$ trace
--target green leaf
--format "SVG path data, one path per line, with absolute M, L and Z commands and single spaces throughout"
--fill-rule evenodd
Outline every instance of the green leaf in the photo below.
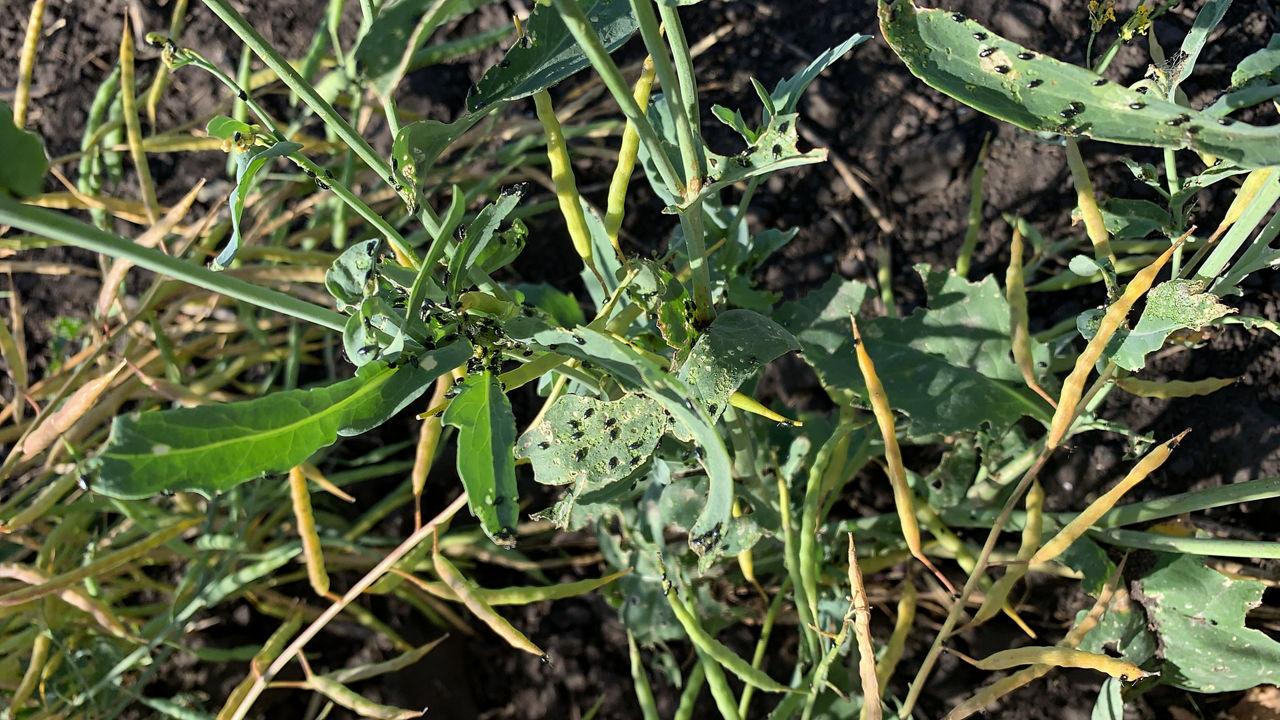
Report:
M 636 275 L 626 290 L 632 301 L 642 305 L 653 320 L 664 341 L 676 351 L 676 356 L 681 362 L 687 355 L 697 334 L 692 318 L 692 300 L 685 285 L 677 280 L 672 272 L 655 261 L 639 258 L 632 262 Z
M 1089 652 L 1114 655 L 1118 653 L 1124 659 L 1140 666 L 1147 664 L 1156 654 L 1157 637 L 1148 629 L 1146 616 L 1135 603 L 1124 603 L 1114 602 L 1077 648 Z M 1077 615 L 1077 624 L 1086 616 L 1088 611 L 1081 609 Z
M 372 287 L 376 257 L 381 246 L 381 239 L 372 239 L 350 245 L 335 259 L 325 275 L 325 285 L 330 294 L 337 300 L 338 310 L 345 312 L 359 305 Z
M 571 332 L 560 330 L 545 330 L 534 334 L 534 340 L 555 352 L 589 362 L 606 371 L 625 387 L 643 391 L 673 417 L 673 434 L 692 438 L 702 450 L 699 460 L 709 477 L 709 492 L 698 519 L 690 533 L 689 545 L 700 558 L 700 569 L 706 570 L 723 549 L 723 532 L 729 525 L 734 491 L 731 462 L 721 437 L 705 409 L 690 400 L 693 392 L 682 380 L 667 373 L 655 363 L 617 338 L 588 328 L 579 328 Z
M 1161 681 L 1187 691 L 1214 693 L 1247 689 L 1263 683 L 1275 684 L 1280 679 L 1280 644 L 1260 631 L 1246 626 L 1246 611 L 1260 604 L 1265 587 L 1261 582 L 1231 579 L 1205 566 L 1199 558 L 1186 555 L 1160 554 L 1156 567 L 1141 580 L 1141 594 L 1133 595 L 1145 608 L 1149 624 L 1159 636 L 1164 663 L 1161 669 Z
M 520 438 L 516 451 L 518 457 L 530 459 L 538 482 L 550 485 L 573 484 L 573 494 L 597 490 L 629 477 L 650 456 L 668 425 L 667 417 L 658 403 L 642 395 L 628 394 L 616 401 L 608 402 L 585 396 L 570 394 L 557 400 L 538 424 L 533 426 Z
M 1048 422 L 1046 407 L 1027 390 L 1012 359 L 1008 306 L 991 276 L 973 284 L 951 272 L 939 273 L 920 268 L 930 297 L 929 306 L 907 318 L 879 318 L 859 323 L 868 349 L 892 406 L 910 417 L 913 435 L 975 431 L 987 423 L 998 432 L 1026 414 Z M 833 280 L 801 301 L 784 304 L 775 316 L 798 337 L 807 359 L 829 391 L 864 399 L 867 390 L 856 362 L 848 314 L 857 311 L 868 291 L 862 284 Z M 1039 362 L 1047 361 L 1047 350 L 1039 344 L 1033 346 L 1033 358 Z
M 822 53 L 800 72 L 793 76 L 780 81 L 770 95 L 774 109 L 773 114 L 788 114 L 796 111 L 800 97 L 816 77 L 855 47 L 869 39 L 869 35 L 855 34 L 839 45 L 829 49 Z M 766 124 L 770 119 L 766 117 Z
M 403 177 L 416 187 L 421 188 L 428 174 L 438 159 L 449 146 L 482 119 L 487 112 L 465 114 L 450 124 L 432 120 L 424 120 L 407 124 L 401 127 L 394 140 L 392 150 L 393 165 Z
M 516 542 L 514 528 L 518 521 L 518 492 L 516 483 L 513 452 L 516 436 L 515 419 L 509 402 L 496 376 L 486 371 L 467 376 L 442 417 L 442 422 L 458 428 L 457 470 L 468 496 L 468 505 L 473 515 L 478 518 L 485 533 L 495 544 L 505 548 L 514 547 Z
M 568 328 L 587 323 L 585 317 L 576 298 L 569 293 L 561 291 L 546 283 L 531 284 L 521 283 L 515 287 L 524 297 L 525 302 L 546 313 L 560 326 Z
M 1231 75 L 1231 90 L 1237 90 L 1242 89 L 1251 85 L 1268 85 L 1280 83 L 1280 34 L 1273 34 L 1270 39 L 1266 48 L 1254 52 L 1241 60 Z
M 1221 21 L 1233 0 L 1207 0 L 1201 6 L 1191 29 L 1184 38 L 1178 55 L 1180 59 L 1169 73 L 1169 98 L 1173 98 L 1176 87 L 1190 75 L 1209 36 Z
M 722 189 L 751 177 L 771 174 L 780 170 L 826 161 L 827 150 L 820 148 L 801 153 L 798 147 L 797 113 L 788 113 L 771 117 L 768 123 L 746 150 L 732 157 L 722 155 L 709 151 L 705 152 L 708 175 L 704 186 L 697 197 L 678 202 L 677 206 L 683 209 L 688 207 L 698 200 L 717 193 Z
M 413 55 L 442 23 L 456 16 L 470 11 L 483 4 L 486 0 L 403 0 L 381 8 L 369 29 L 360 40 L 355 51 L 359 72 L 371 79 L 373 88 L 381 97 L 390 98 L 409 67 Z
M 1204 283 L 1196 280 L 1183 279 L 1169 281 L 1153 287 L 1148 294 L 1145 308 L 1135 327 L 1124 335 L 1111 359 L 1126 370 L 1137 371 L 1144 366 L 1146 355 L 1161 348 L 1170 334 L 1182 329 L 1197 330 L 1209 323 L 1235 311 L 1219 302 L 1217 296 L 1204 291 Z
M 753 143 L 756 139 L 756 132 L 747 125 L 745 120 L 740 111 L 730 109 L 720 105 L 713 105 L 711 109 L 712 115 L 746 139 L 748 143 Z
M 1088 137 L 1122 144 L 1168 148 L 1188 148 L 1251 168 L 1280 165 L 1280 126 L 1259 127 L 1219 118 L 1162 99 L 1149 83 L 1132 88 L 1102 77 L 1089 69 L 1065 63 L 1006 39 L 961 14 L 941 9 L 920 9 L 908 2 L 879 1 L 879 15 L 884 38 L 913 74 L 936 89 L 988 115 L 1029 130 Z M 1188 47 L 1195 49 L 1196 38 L 1188 35 Z M 1215 0 L 1203 7 L 1222 6 Z
M 719 418 L 727 404 L 728 399 L 746 379 L 754 374 L 764 365 L 786 352 L 799 349 L 800 345 L 792 335 L 776 323 L 753 311 L 734 309 L 720 314 L 697 340 L 688 358 L 680 368 L 680 376 L 693 393 L 694 400 L 704 405 L 713 421 Z
M 318 388 L 280 392 L 247 401 L 117 416 L 113 422 L 105 449 L 90 464 L 95 492 L 122 499 L 145 498 L 164 491 L 191 491 L 210 497 L 265 474 L 285 472 L 343 435 L 357 435 L 381 424 L 424 392 L 431 381 L 466 360 L 470 348 L 463 342 L 427 354 L 421 366 L 411 365 L 394 368 L 378 362 L 363 366 L 353 378 Z
M 523 98 L 554 85 L 589 65 L 589 61 L 565 26 L 556 10 L 548 4 L 537 4 L 526 22 L 524 38 L 513 45 L 500 63 L 487 70 L 476 86 L 476 91 L 467 98 L 467 112 L 477 112 L 496 103 Z M 628 3 L 621 0 L 578 0 L 583 12 L 608 51 L 612 52 L 622 46 L 638 28 Z
M 0 157 L 5 158 L 0 164 L 0 191 L 21 198 L 31 197 L 42 192 L 44 184 L 44 177 L 48 170 L 48 163 L 42 141 L 35 133 L 22 130 L 15 125 L 11 108 L 8 104 L 0 101 Z
M 1154 233 L 1162 233 L 1172 224 L 1168 210 L 1150 201 L 1138 199 L 1112 198 L 1103 203 L 1100 208 L 1106 229 L 1116 239 L 1145 238 Z
M 702 499 L 707 493 L 707 485 L 705 477 L 675 479 L 663 488 L 658 505 L 658 512 L 664 527 L 672 527 L 680 531 L 688 531 L 696 522 Z M 766 533 L 751 516 L 733 517 L 723 533 L 725 539 L 723 553 L 727 555 L 734 555 L 752 548 Z
M 470 284 L 469 269 L 473 267 L 484 268 L 482 256 L 495 254 L 488 249 L 499 226 L 512 212 L 522 197 L 526 186 L 520 184 L 505 187 L 496 201 L 484 207 L 473 222 L 468 226 L 460 243 L 451 252 L 448 266 L 449 278 L 445 288 L 448 297 L 455 298 Z M 523 239 L 521 235 L 519 242 L 522 247 Z
M 1124 701 L 1122 695 L 1122 684 L 1118 679 L 1109 677 L 1103 683 L 1091 713 L 1090 720 L 1124 720 Z
M 1249 275 L 1260 270 L 1280 267 L 1280 248 L 1272 245 L 1280 231 L 1280 213 L 1271 218 L 1261 231 L 1257 233 L 1249 244 L 1221 277 L 1214 281 L 1210 289 L 1218 295 L 1242 294 L 1239 284 Z
M 365 298 L 348 319 L 343 331 L 343 348 L 349 360 L 358 367 L 380 360 L 387 363 L 398 364 L 402 355 L 416 357 L 424 348 L 420 342 L 406 335 L 406 328 L 412 325 L 419 329 L 423 327 L 417 318 L 408 317 L 394 308 L 380 295 L 372 295 Z
M 246 200 L 256 174 L 273 158 L 286 156 L 301 149 L 302 145 L 293 142 L 281 141 L 267 147 L 254 147 L 242 152 L 235 152 L 237 167 L 236 184 L 231 193 L 229 200 L 232 223 L 232 232 L 226 246 L 212 262 L 210 267 L 215 270 L 221 270 L 231 263 L 241 244 L 240 219 Z
M 251 126 L 237 119 L 222 115 L 214 116 L 207 124 L 206 131 L 209 136 L 229 141 L 234 140 L 236 132 L 246 135 L 252 132 Z
M 1116 568 L 1103 548 L 1088 536 L 1078 538 L 1059 556 L 1058 561 L 1067 567 L 1081 574 L 1081 586 L 1084 591 L 1096 597 Z

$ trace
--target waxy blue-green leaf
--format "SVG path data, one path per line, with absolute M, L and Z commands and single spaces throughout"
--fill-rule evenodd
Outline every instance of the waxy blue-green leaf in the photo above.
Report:
M 511 213 L 519 202 L 526 188 L 522 184 L 505 187 L 497 200 L 483 208 L 472 223 L 468 226 L 461 242 L 452 249 L 448 266 L 449 278 L 445 286 L 447 297 L 456 298 L 461 291 L 470 284 L 468 270 L 473 267 L 483 267 L 482 256 L 490 254 L 489 247 L 499 226 Z
M 372 239 L 350 245 L 335 259 L 330 268 L 326 270 L 325 283 L 326 288 L 337 301 L 337 310 L 345 312 L 359 305 L 372 287 L 371 283 L 373 279 L 377 257 L 382 240 Z
M 1203 559 L 1188 555 L 1159 554 L 1156 566 L 1141 581 L 1141 596 L 1135 595 L 1145 608 L 1149 625 L 1160 638 L 1160 651 L 1164 661 L 1160 668 L 1162 683 L 1195 692 L 1216 693 L 1247 689 L 1262 684 L 1273 684 L 1280 680 L 1280 644 L 1261 631 L 1246 626 L 1246 612 L 1261 603 L 1264 585 L 1258 581 L 1232 579 L 1204 565 Z
M 442 422 L 458 428 L 457 470 L 468 496 L 468 505 L 473 515 L 479 519 L 484 532 L 494 543 L 506 548 L 514 547 L 516 542 L 514 529 L 518 521 L 518 491 L 516 483 L 513 452 L 516 438 L 516 425 L 510 404 L 496 376 L 486 371 L 467 376 L 442 417 Z
M 4 158 L 0 165 L 0 191 L 21 198 L 37 195 L 43 190 L 44 177 L 48 170 L 48 163 L 41 138 L 34 133 L 20 129 L 15 125 L 11 108 L 8 104 L 0 101 L 0 157 Z
M 667 373 L 654 362 L 617 338 L 586 328 L 578 328 L 574 331 L 546 330 L 534 334 L 533 339 L 554 352 L 590 362 L 608 373 L 626 388 L 643 391 L 673 417 L 673 434 L 691 438 L 702 450 L 699 460 L 709 477 L 709 492 L 701 513 L 690 533 L 689 545 L 700 558 L 700 568 L 705 570 L 723 549 L 723 532 L 729 526 L 734 492 L 731 462 L 721 437 L 706 410 L 690 400 L 692 391 L 683 381 Z
M 1197 330 L 1213 321 L 1235 311 L 1219 302 L 1218 296 L 1204 291 L 1204 282 L 1184 279 L 1166 282 L 1155 286 L 1148 293 L 1145 307 L 1136 325 L 1131 330 L 1119 332 L 1120 340 L 1108 345 L 1107 355 L 1119 366 L 1131 372 L 1143 368 L 1147 355 L 1160 349 L 1169 335 L 1178 330 Z
M 119 416 L 113 421 L 105 450 L 90 462 L 95 492 L 123 499 L 148 497 L 164 491 L 191 491 L 210 497 L 264 474 L 286 472 L 341 436 L 357 435 L 381 424 L 425 391 L 431 381 L 465 361 L 471 349 L 464 343 L 458 343 L 425 355 L 421 366 L 411 365 L 393 368 L 379 362 L 363 366 L 353 378 L 313 389 L 285 391 L 246 401 Z
M 908 0 L 879 0 L 879 20 L 886 41 L 915 75 L 936 89 L 984 113 L 1029 130 L 1083 136 L 1124 144 L 1168 148 L 1188 148 L 1252 168 L 1280 165 L 1280 126 L 1258 127 L 1211 115 L 1164 100 L 1147 84 L 1130 89 L 1084 68 L 1065 63 L 1007 40 L 960 13 L 941 9 L 919 9 Z
M 231 192 L 229 200 L 232 224 L 232 230 L 226 246 L 211 263 L 211 269 L 222 270 L 233 261 L 241 243 L 240 219 L 247 197 L 257 173 L 273 158 L 286 156 L 301 149 L 302 145 L 292 142 L 282 141 L 265 148 L 256 146 L 242 152 L 234 151 L 237 167 L 236 184 Z
M 412 185 L 421 188 L 427 175 L 438 159 L 450 145 L 482 119 L 487 112 L 465 114 L 449 124 L 433 120 L 424 120 L 407 124 L 401 127 L 394 140 L 392 150 L 393 165 L 399 174 Z
M 1012 360 L 1008 304 L 991 276 L 974 284 L 951 273 L 935 273 L 922 268 L 931 305 L 906 318 L 879 318 L 859 322 L 868 349 L 893 408 L 909 416 L 912 435 L 974 431 L 988 424 L 997 431 L 1028 415 L 1048 422 L 1046 406 L 1025 387 L 1019 370 Z M 804 351 L 805 357 L 829 391 L 865 400 L 866 387 L 856 363 L 848 313 L 857 311 L 868 291 L 860 283 L 833 281 L 801 300 L 783 305 L 775 315 L 784 327 L 794 332 Z M 1047 361 L 1047 349 L 1038 344 L 1033 346 L 1033 360 Z
M 513 45 L 500 63 L 487 70 L 465 102 L 468 112 L 477 112 L 496 103 L 523 98 L 550 87 L 588 66 L 589 61 L 569 32 L 555 9 L 548 4 L 537 4 L 525 23 L 524 37 Z M 636 30 L 637 25 L 626 0 L 578 0 L 584 14 L 608 51 L 612 52 L 622 46 Z
M 519 457 L 531 459 L 537 482 L 552 485 L 574 484 L 574 494 L 596 490 L 630 476 L 649 457 L 668 426 L 667 416 L 657 402 L 643 395 L 628 394 L 616 401 L 609 402 L 585 396 L 569 394 L 556 401 L 541 421 L 521 436 L 516 452 Z
M 699 336 L 688 358 L 680 368 L 680 377 L 694 393 L 694 398 L 705 406 L 713 421 L 719 418 L 727 405 L 728 398 L 751 376 L 767 363 L 786 352 L 799 349 L 800 345 L 790 333 L 768 318 L 749 310 L 733 309 L 718 315 L 711 325 Z

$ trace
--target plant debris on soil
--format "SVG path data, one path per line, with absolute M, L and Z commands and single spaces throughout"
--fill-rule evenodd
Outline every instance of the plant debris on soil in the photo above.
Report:
M 1006 213 L 1028 219 L 1050 238 L 1085 234 L 1069 222 L 1075 199 L 1062 150 L 960 105 L 914 79 L 879 38 L 858 48 L 817 79 L 800 106 L 807 143 L 829 148 L 832 162 L 776 175 L 761 189 L 750 220 L 754 229 L 799 227 L 799 236 L 762 269 L 763 285 L 789 299 L 802 296 L 833 275 L 872 281 L 883 251 L 891 258 L 896 310 L 908 313 L 924 299 L 914 266 L 952 267 L 968 222 L 970 175 L 984 139 L 990 136 L 981 233 L 970 277 L 1002 272 L 1008 260 Z M 637 718 L 622 626 L 604 599 L 594 595 L 509 612 L 511 621 L 554 658 L 550 666 L 501 646 L 455 635 L 411 669 L 356 689 L 379 702 L 430 709 L 429 718 L 576 718 L 600 701 L 597 718 Z M 1267 331 L 1231 326 L 1210 328 L 1194 352 L 1178 346 L 1160 353 L 1142 374 L 1150 379 L 1240 378 L 1234 385 L 1207 398 L 1143 400 L 1113 393 L 1100 414 L 1160 439 L 1191 427 L 1193 442 L 1133 496 L 1134 500 L 1280 474 L 1280 339 Z M 877 34 L 874 3 L 804 0 L 740 3 L 711 0 L 684 10 L 692 40 L 716 32 L 720 40 L 696 62 L 705 102 L 745 108 L 755 103 L 749 77 L 769 86 L 856 32 Z M 50 2 L 34 77 L 29 126 L 41 134 L 51 157 L 76 151 L 92 94 L 115 61 L 125 7 L 139 34 L 167 27 L 170 3 L 144 0 L 126 3 Z M 97 262 L 84 252 L 55 247 L 23 258 L 75 264 L 91 272 L 59 278 L 15 272 L 7 280 L 23 301 L 33 373 L 46 370 L 53 322 L 63 316 L 87 320 L 99 283 Z M 1016 41 L 1082 64 L 1089 25 L 1084 4 L 1054 0 L 995 3 L 955 0 L 947 4 Z M 1280 29 L 1280 11 L 1266 0 L 1235 2 L 1185 89 L 1195 103 L 1226 84 L 1234 64 Z M 1053 467 L 1046 479 L 1046 511 L 1079 509 L 1113 482 L 1127 463 L 1124 439 L 1092 432 Z M 1015 719 L 1085 717 L 1098 679 L 1082 672 L 1061 672 L 1004 700 L 992 716 Z M 467 88 L 495 58 L 492 53 L 415 73 L 403 89 L 405 107 L 441 121 L 460 112 Z M 304 52 L 324 11 L 323 2 L 246 4 L 241 9 L 259 31 L 289 57 Z M 156 118 L 158 131 L 190 123 L 213 110 L 226 92 L 204 73 L 178 71 Z M 223 153 L 151 154 L 160 200 L 171 203 L 200 180 L 224 177 Z M 193 2 L 181 41 L 223 68 L 235 68 L 242 45 L 202 4 Z M 1239 693 L 1194 698 L 1165 687 L 1130 705 L 1136 717 L 1208 717 L 1243 700 Z M 800 361 L 783 358 L 768 370 L 759 391 L 801 409 L 824 407 L 825 395 Z M 920 704 L 921 716 L 938 717 L 986 676 L 947 656 Z M 1053 642 L 1088 599 L 1061 593 L 1065 584 L 1043 579 L 1028 587 L 1043 615 L 1030 619 Z M 1151 192 L 1133 181 L 1114 146 L 1083 144 L 1098 193 L 1131 197 Z M 1105 301 L 1099 285 L 1032 297 L 1033 332 Z M 1274 531 L 1275 503 L 1253 503 L 1209 512 L 1208 519 L 1231 537 L 1259 539 Z M 0 7 L 0 78 L 15 79 L 28 4 L 12 1 Z M 532 279 L 574 285 L 557 273 L 571 264 L 559 239 L 540 249 L 536 226 L 520 268 Z M 1244 296 L 1225 299 L 1243 313 L 1280 320 L 1280 295 L 1275 270 L 1251 278 Z M 161 675 L 170 689 L 224 696 L 241 675 L 214 676 L 207 668 L 178 665 Z M 270 631 L 252 623 L 246 608 L 219 619 L 228 648 Z M 374 652 L 357 632 L 328 647 L 312 645 L 313 664 Z M 434 638 L 436 628 L 415 628 L 406 609 L 384 604 L 373 607 L 411 642 Z M 1185 2 L 1155 25 L 1165 48 L 1179 41 L 1195 15 Z M 1130 83 L 1143 75 L 1145 54 L 1135 46 L 1122 50 L 1107 75 Z M 466 21 L 469 31 L 506 22 L 506 10 L 492 5 Z M 1225 207 L 1221 188 L 1197 197 L 1197 214 L 1211 219 Z M 883 511 L 888 500 L 883 493 L 848 499 L 853 512 Z M 1018 631 L 992 624 L 980 642 L 1007 648 Z M 657 681 L 659 711 L 669 717 L 679 692 Z M 631 226 L 623 230 L 633 247 L 652 244 L 653 231 Z M 140 73 L 154 73 L 159 55 L 139 42 Z M 728 135 L 706 112 L 703 127 L 712 147 Z M 268 692 L 258 711 L 286 716 L 299 709 L 274 703 Z M 412 427 L 407 420 L 389 423 L 378 433 L 399 440 Z M 479 582 L 519 582 L 523 575 L 492 570 Z M 456 492 L 453 478 L 435 479 L 438 502 Z M 909 644 L 904 668 L 918 661 L 927 647 Z M 603 173 L 584 158 L 579 169 L 585 179 Z M 853 176 L 866 190 L 863 202 L 843 177 Z M 877 612 L 876 633 L 887 633 L 887 614 Z M 906 680 L 898 678 L 889 691 L 902 694 Z M 990 647 L 970 647 L 964 651 L 980 656 Z M 554 580 L 580 578 L 570 569 Z M 531 550 L 555 556 L 554 546 Z

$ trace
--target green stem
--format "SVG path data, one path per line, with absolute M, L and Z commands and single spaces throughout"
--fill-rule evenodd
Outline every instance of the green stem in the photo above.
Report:
M 394 176 L 389 163 L 376 152 L 337 112 L 312 86 L 297 73 L 284 57 L 279 54 L 230 4 L 229 0 L 204 0 L 205 4 L 255 52 L 264 63 L 326 123 L 375 173 L 381 180 L 394 186 Z M 423 198 L 418 203 L 420 221 L 433 237 L 438 234 L 439 220 Z
M 757 669 L 761 666 L 777 616 L 790 584 L 790 578 L 785 576 L 781 587 L 769 605 L 751 661 L 752 666 Z M 738 711 L 740 716 L 747 717 L 750 704 L 755 688 L 746 683 L 739 700 Z
M 1175 153 L 1173 149 L 1167 148 L 1163 152 L 1164 161 L 1166 172 L 1167 187 L 1170 197 L 1175 196 L 1181 188 L 1181 183 L 1177 174 Z M 1179 246 L 1174 251 L 1170 264 L 1171 273 L 1173 277 L 1177 277 L 1181 271 L 1183 247 Z
M 683 197 L 683 184 L 678 173 L 664 152 L 663 146 L 652 125 L 634 99 L 624 78 L 578 4 L 575 0 L 551 0 L 572 36 L 582 49 L 620 107 L 625 117 L 634 124 L 654 163 L 664 183 Z
M 689 258 L 693 295 L 695 323 L 701 326 L 709 324 L 715 315 L 711 297 L 709 265 L 706 261 L 706 249 L 703 235 L 704 229 L 701 199 L 697 199 L 679 216 Z
M 380 215 L 374 211 L 343 184 L 330 177 L 320 180 L 325 173 L 324 169 L 299 152 L 287 157 L 305 170 L 320 183 L 324 183 L 341 199 L 382 234 L 404 257 L 409 258 L 415 268 L 420 264 L 416 254 L 403 236 Z M 196 52 L 186 49 L 180 49 L 179 62 L 191 64 L 208 72 L 229 88 L 251 110 L 279 142 L 287 139 L 265 110 L 238 83 Z M 329 123 L 328 128 L 343 138 L 340 128 Z
M 156 250 L 142 247 L 122 237 L 103 231 L 62 214 L 40 208 L 25 205 L 0 194 L 0 225 L 8 225 L 70 245 L 131 262 L 140 267 L 215 292 L 340 332 L 344 329 L 345 319 L 341 314 L 271 289 L 263 287 L 189 263 Z
M 982 192 L 985 175 L 985 164 L 989 150 L 991 136 L 989 132 L 982 145 L 971 176 L 971 194 L 968 218 L 968 225 L 956 263 L 956 274 L 962 278 L 967 278 L 970 267 L 972 256 L 975 250 L 981 227 L 983 200 Z
M 660 2 L 658 7 L 665 29 L 679 83 L 680 98 L 683 103 L 684 113 L 690 124 L 694 143 L 700 143 L 700 114 L 696 76 L 689 47 L 676 6 Z M 700 146 L 694 149 L 700 152 Z
M 650 0 L 631 0 L 631 6 L 638 23 L 641 36 L 652 59 L 663 91 L 672 100 L 668 104 L 674 120 L 678 143 L 684 167 L 684 177 L 685 187 L 682 196 L 686 201 L 693 199 L 700 189 L 700 170 L 697 149 L 694 142 L 694 135 L 681 84 L 662 37 L 662 31 Z
M 694 664 L 686 680 L 684 689 L 681 693 L 678 705 L 673 716 L 673 720 L 688 720 L 692 717 L 698 695 L 706 680 L 705 669 L 701 662 Z

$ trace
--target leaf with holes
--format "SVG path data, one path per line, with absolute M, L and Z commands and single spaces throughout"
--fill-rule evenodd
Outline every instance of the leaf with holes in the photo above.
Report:
M 549 329 L 535 333 L 532 339 L 554 352 L 589 362 L 606 372 L 626 388 L 642 391 L 673 417 L 673 434 L 691 438 L 701 450 L 700 463 L 706 471 L 709 481 L 708 495 L 689 537 L 690 546 L 700 558 L 699 567 L 705 571 L 723 550 L 723 530 L 729 526 L 734 492 L 731 462 L 722 439 L 705 409 L 690 400 L 693 392 L 682 380 L 667 373 L 652 360 L 615 337 L 585 327 L 571 331 Z
M 1216 693 L 1247 689 L 1262 684 L 1273 684 L 1280 680 L 1280 644 L 1261 631 L 1246 626 L 1246 612 L 1260 604 L 1265 587 L 1262 582 L 1232 579 L 1206 566 L 1198 556 L 1159 554 L 1157 564 L 1141 581 L 1141 595 L 1135 594 L 1146 610 L 1148 622 L 1160 639 L 1159 652 L 1164 661 L 1161 668 L 1161 681 L 1187 691 Z
M 344 250 L 334 261 L 325 274 L 325 285 L 330 294 L 337 300 L 338 310 L 346 312 L 360 305 L 364 298 L 372 289 L 377 257 L 382 241 L 377 238 L 353 244 Z
M 1197 330 L 1215 320 L 1236 311 L 1219 302 L 1218 296 L 1204 291 L 1204 283 L 1196 280 L 1183 279 L 1169 281 L 1153 287 L 1148 293 L 1145 307 L 1139 320 L 1131 330 L 1118 333 L 1122 339 L 1109 344 L 1108 350 L 1114 363 L 1127 370 L 1136 371 L 1144 367 L 1146 355 L 1160 349 L 1170 334 L 1180 330 Z
M 692 318 L 692 300 L 685 285 L 677 280 L 672 272 L 655 261 L 640 258 L 633 261 L 633 267 L 637 274 L 626 290 L 633 302 L 640 304 L 653 319 L 664 341 L 676 351 L 676 358 L 681 361 L 687 356 L 696 334 Z
M 780 170 L 826 161 L 827 149 L 820 148 L 801 153 L 797 146 L 798 134 L 796 125 L 799 115 L 794 113 L 772 116 L 766 127 L 760 131 L 748 148 L 733 156 L 725 156 L 709 151 L 705 152 L 708 174 L 702 189 L 696 197 L 676 203 L 677 207 L 685 210 L 693 203 L 750 177 L 771 174 Z
M 565 395 L 553 404 L 542 420 L 523 434 L 516 447 L 517 456 L 531 460 L 537 482 L 549 485 L 572 484 L 574 493 L 594 491 L 629 477 L 650 456 L 668 425 L 667 416 L 658 403 L 643 395 L 627 394 L 619 400 L 610 402 L 579 395 Z
M 764 365 L 786 352 L 799 349 L 799 344 L 790 333 L 773 321 L 753 311 L 736 309 L 721 313 L 699 337 L 687 359 L 680 369 L 680 377 L 690 388 L 696 401 L 704 405 L 714 422 L 722 414 L 729 398 L 747 378 L 753 375 Z
M 1259 127 L 1211 115 L 1161 99 L 1157 88 L 1147 81 L 1128 88 L 1084 68 L 1060 61 L 1007 40 L 960 13 L 939 9 L 919 9 L 908 0 L 879 0 L 879 20 L 886 41 L 914 75 L 936 89 L 984 113 L 1031 131 L 1051 132 L 1132 145 L 1168 148 L 1188 148 L 1252 168 L 1280 165 L 1280 126 Z
M 467 113 L 450 124 L 432 120 L 423 120 L 403 125 L 393 141 L 392 152 L 393 166 L 404 179 L 418 188 L 422 187 L 428 174 L 438 159 L 450 145 L 480 121 L 487 113 Z

